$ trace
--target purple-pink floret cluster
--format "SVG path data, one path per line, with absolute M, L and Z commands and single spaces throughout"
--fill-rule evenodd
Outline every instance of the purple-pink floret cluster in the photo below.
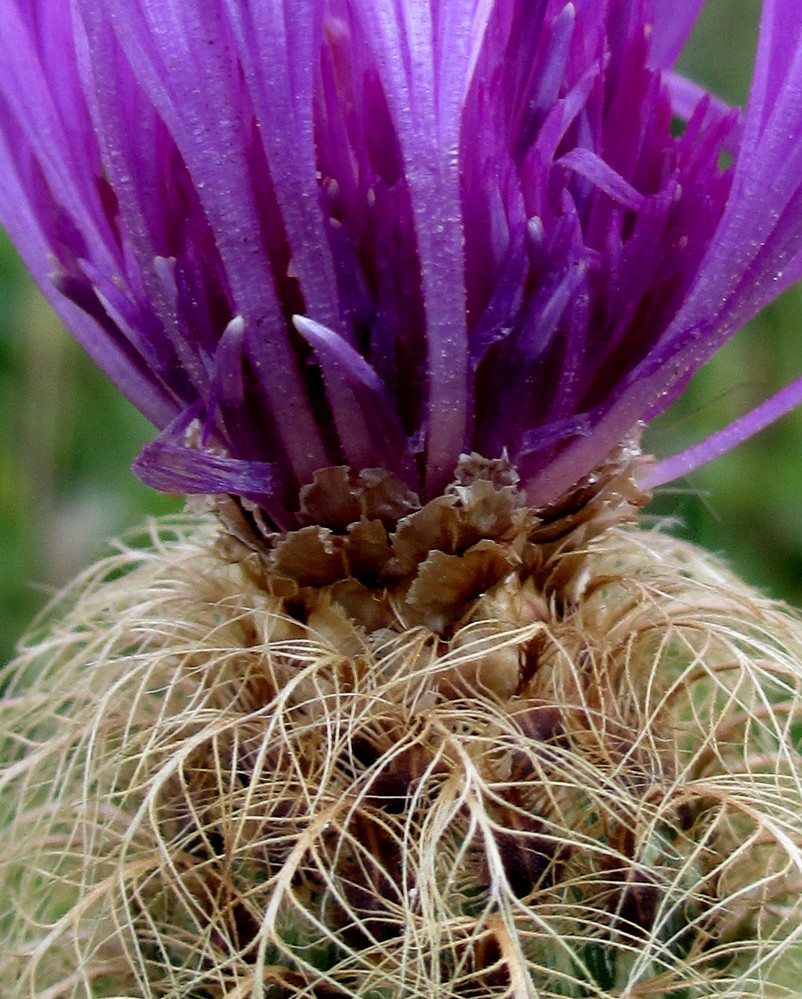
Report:
M 48 297 L 86 349 L 162 432 L 136 460 L 137 474 L 155 487 L 177 492 L 230 493 L 255 501 L 278 528 L 291 524 L 299 489 L 322 466 L 381 467 L 399 475 L 425 499 L 443 491 L 463 451 L 512 458 L 534 504 L 546 504 L 593 469 L 635 425 L 667 407 L 693 372 L 747 319 L 802 272 L 802 14 L 796 0 L 765 0 L 752 93 L 744 114 L 727 108 L 670 69 L 704 0 L 222 0 L 5 0 L 0 25 L 0 217 Z M 802 394 L 792 386 L 785 409 Z

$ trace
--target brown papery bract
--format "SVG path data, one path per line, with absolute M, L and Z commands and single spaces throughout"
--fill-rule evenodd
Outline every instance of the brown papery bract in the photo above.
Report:
M 612 526 L 579 544 L 547 545 L 538 561 L 506 534 L 468 558 L 466 571 L 482 590 L 456 585 L 455 562 L 442 563 L 457 603 L 427 619 L 408 579 L 366 594 L 364 583 L 298 584 L 253 554 L 233 555 L 212 519 L 188 518 L 155 526 L 148 551 L 122 547 L 58 598 L 8 671 L 2 703 L 2 817 L 0 982 L 8 999 L 331 997 L 599 997 L 798 996 L 802 968 L 802 693 L 802 625 L 787 609 L 749 590 L 712 557 L 657 531 Z

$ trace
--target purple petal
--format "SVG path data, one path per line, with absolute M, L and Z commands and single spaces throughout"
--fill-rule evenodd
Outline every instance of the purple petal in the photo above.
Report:
M 680 53 L 689 34 L 704 5 L 705 0 L 672 0 L 671 4 L 663 0 L 652 0 L 650 13 L 654 20 L 651 39 L 650 58 L 654 65 L 667 68 L 673 66 Z
M 733 126 L 729 134 L 727 143 L 724 148 L 732 155 L 736 155 L 743 139 L 742 124 L 738 113 L 723 101 L 708 93 L 698 84 L 673 71 L 664 71 L 662 78 L 669 91 L 674 114 L 681 120 L 685 122 L 689 121 L 700 106 L 705 102 L 713 116 L 721 120 L 733 116 Z M 736 123 L 735 115 L 738 115 Z
M 344 462 L 355 468 L 382 467 L 403 475 L 412 483 L 412 463 L 405 435 L 383 386 L 374 371 L 360 355 L 334 332 L 306 317 L 294 316 L 293 321 L 296 328 L 315 351 L 343 453 Z
M 744 133 L 737 160 L 730 198 L 713 244 L 701 268 L 691 295 L 676 323 L 676 329 L 700 324 L 714 313 L 721 330 L 704 345 L 708 353 L 716 349 L 734 327 L 744 323 L 779 292 L 802 275 L 801 243 L 802 218 L 798 204 L 802 183 L 802 145 L 799 141 L 799 124 L 802 119 L 802 46 L 798 45 L 802 22 L 791 13 L 797 9 L 789 0 L 768 0 L 765 6 L 754 83 L 744 122 Z
M 598 413 L 592 435 L 569 446 L 541 475 L 531 491 L 532 502 L 545 502 L 592 468 L 601 453 L 612 448 L 640 418 L 649 417 L 666 407 L 693 372 L 743 323 L 789 284 L 802 276 L 802 145 L 798 140 L 802 118 L 802 27 L 791 0 L 769 0 L 765 5 L 753 87 L 746 113 L 730 194 L 721 221 L 680 310 L 649 355 L 621 380 L 610 407 Z
M 322 5 L 311 0 L 253 0 L 248 5 L 236 0 L 226 0 L 225 8 L 232 25 L 238 53 L 243 63 L 247 88 L 257 119 L 278 207 L 284 224 L 293 273 L 301 286 L 307 314 L 314 315 L 319 322 L 350 338 L 352 332 L 341 320 L 334 264 L 328 249 L 328 231 L 320 209 L 314 143 L 313 110 L 316 55 L 320 48 L 323 25 Z M 293 135 L 293 142 L 287 142 L 287 134 Z
M 477 4 L 463 0 L 430 6 L 423 0 L 411 0 L 403 4 L 389 0 L 360 4 L 358 12 L 366 37 L 372 40 L 377 67 L 388 99 L 404 161 L 413 210 L 421 271 L 427 335 L 427 488 L 435 493 L 449 481 L 459 454 L 467 446 L 468 407 L 467 332 L 465 322 L 464 270 L 457 149 L 461 113 L 471 66 L 476 57 L 477 21 L 481 27 L 481 14 Z M 398 58 L 399 48 L 406 58 Z
M 285 325 L 262 235 L 262 224 L 245 153 L 253 112 L 241 94 L 237 76 L 236 54 L 225 19 L 216 4 L 198 6 L 173 0 L 145 0 L 135 9 L 128 0 L 112 0 L 102 5 L 139 82 L 159 112 L 176 143 L 213 230 L 231 288 L 234 314 L 243 316 L 246 326 L 281 330 Z M 270 408 L 277 411 L 290 400 L 305 398 L 301 376 L 288 337 L 280 335 L 271 338 L 270 363 L 260 363 L 260 380 Z M 320 434 L 305 406 L 296 405 L 285 449 L 299 481 L 307 481 L 327 460 Z M 83 0 L 82 9 L 89 19 L 101 13 L 95 0 Z M 292 445 L 301 436 L 307 445 L 300 451 Z M 284 434 L 285 423 L 280 423 L 278 433 Z
M 145 484 L 159 490 L 179 494 L 201 494 L 232 493 L 262 504 L 278 488 L 280 474 L 275 466 L 266 463 L 240 460 L 157 439 L 143 447 L 132 468 Z
M 791 0 L 766 0 L 753 90 L 744 118 L 670 71 L 702 0 L 604 0 L 565 4 L 564 0 L 127 0 L 7 0 L 0 35 L 0 215 L 45 292 L 87 348 L 163 433 L 140 460 L 139 471 L 163 487 L 228 491 L 258 502 L 274 525 L 292 524 L 299 488 L 326 464 L 386 465 L 427 498 L 443 490 L 462 450 L 511 454 L 534 503 L 548 503 L 595 467 L 633 426 L 666 407 L 694 371 L 741 323 L 802 272 L 802 25 Z M 697 452 L 707 454 L 779 409 L 768 406 Z M 201 429 L 190 447 L 183 438 L 189 413 Z
M 644 197 L 630 184 L 598 155 L 587 149 L 575 148 L 564 154 L 558 162 L 586 179 L 598 189 L 606 193 L 615 201 L 636 212 L 640 211 L 644 203 Z
M 739 445 L 797 407 L 802 403 L 802 377 L 800 377 L 746 414 L 710 436 L 680 453 L 657 463 L 648 469 L 642 480 L 643 487 L 650 489 L 682 477 Z

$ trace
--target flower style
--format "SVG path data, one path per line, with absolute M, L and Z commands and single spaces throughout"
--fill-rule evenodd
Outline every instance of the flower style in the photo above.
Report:
M 593 469 L 635 426 L 668 406 L 698 367 L 749 317 L 802 273 L 802 20 L 793 0 L 765 0 L 752 94 L 742 117 L 670 70 L 704 0 L 510 0 L 74 0 L 6 0 L 0 33 L 0 217 L 51 302 L 82 344 L 161 433 L 135 463 L 145 482 L 174 492 L 229 493 L 256 503 L 276 528 L 293 526 L 299 488 L 324 466 L 385 467 L 427 500 L 444 490 L 463 452 L 511 456 L 532 505 L 547 505 Z M 701 447 L 703 459 L 802 398 L 796 384 L 725 436 Z M 650 483 L 679 474 L 693 457 L 653 469 Z

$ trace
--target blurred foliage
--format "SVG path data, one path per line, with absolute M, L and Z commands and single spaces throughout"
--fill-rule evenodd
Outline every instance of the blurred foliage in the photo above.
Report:
M 802 607 L 802 410 L 796 411 L 736 449 L 680 481 L 662 488 L 648 511 L 678 518 L 677 533 L 725 556 L 747 581 Z M 699 371 L 680 400 L 648 428 L 645 448 L 660 456 L 677 452 L 738 417 L 802 373 L 802 287 L 795 286 L 757 317 Z M 707 3 L 680 65 L 684 72 L 727 100 L 743 106 L 747 98 L 760 12 L 759 0 L 716 0 Z
M 101 552 L 105 540 L 137 524 L 146 516 L 180 508 L 178 499 L 156 495 L 139 483 L 129 471 L 130 462 L 153 431 L 81 353 L 58 324 L 29 281 L 6 240 L 0 239 L 0 554 L 0 660 L 5 660 L 21 630 L 52 591 Z M 798 412 L 685 480 L 664 488 L 649 509 L 655 514 L 678 518 L 677 532 L 725 555 L 746 579 L 799 604 L 802 600 L 802 414 Z M 646 447 L 665 456 L 712 432 L 802 372 L 802 291 L 795 288 L 748 327 L 696 376 L 683 398 L 648 430 Z M 686 72 L 730 101 L 742 104 L 746 99 L 759 14 L 758 0 L 709 0 L 682 64 Z

